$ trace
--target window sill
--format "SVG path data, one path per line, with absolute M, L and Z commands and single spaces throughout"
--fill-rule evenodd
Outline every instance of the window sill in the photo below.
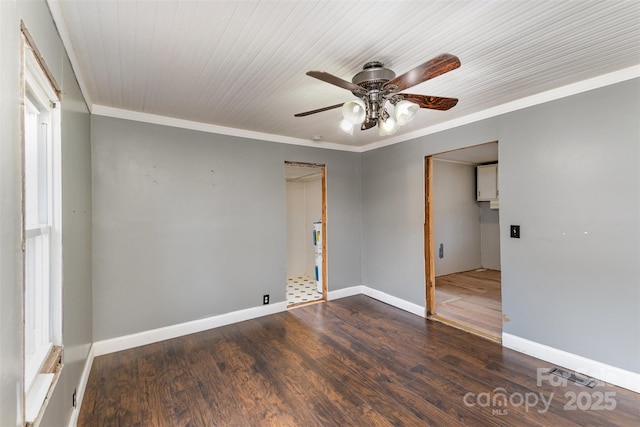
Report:
M 39 424 L 45 409 L 54 389 L 60 374 L 62 367 L 62 347 L 57 346 L 53 346 L 40 371 L 37 375 L 29 391 L 25 397 L 25 423 L 26 427 L 37 427 Z

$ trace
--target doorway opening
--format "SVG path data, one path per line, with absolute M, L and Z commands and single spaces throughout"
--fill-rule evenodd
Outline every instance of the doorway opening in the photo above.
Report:
M 327 227 L 326 214 L 326 173 L 324 164 L 318 164 L 291 162 L 286 161 L 285 166 L 286 196 L 287 204 L 287 237 L 286 294 L 287 308 L 327 300 L 327 280 L 326 231 Z
M 424 231 L 425 247 L 426 297 L 427 316 L 494 341 L 501 342 L 503 318 L 501 296 L 499 205 L 498 176 L 498 142 L 479 145 L 425 157 L 425 227 Z

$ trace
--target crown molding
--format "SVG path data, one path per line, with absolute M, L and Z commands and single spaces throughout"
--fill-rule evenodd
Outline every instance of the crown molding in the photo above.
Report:
M 295 138 L 279 135 L 246 130 L 175 118 L 121 109 L 94 104 L 91 113 L 96 115 L 142 122 L 205 132 L 272 142 L 303 146 L 315 148 L 338 150 L 342 151 L 361 152 L 361 147 L 357 147 L 334 143 L 326 142 L 314 142 L 303 139 Z
M 85 102 L 90 112 L 92 110 L 93 104 L 85 81 L 80 70 L 79 62 L 75 54 L 69 33 L 61 12 L 58 0 L 46 0 L 48 6 L 53 20 L 56 27 L 64 48 L 70 61 L 76 81 L 77 81 Z
M 354 152 L 365 152 L 407 141 L 515 111 L 573 95 L 613 84 L 640 77 L 640 65 L 638 65 L 600 76 L 575 83 L 527 97 L 462 117 L 431 126 L 409 133 L 363 146 L 352 146 L 328 142 L 316 142 L 274 134 L 258 132 L 162 116 L 93 104 L 91 110 L 92 114 L 193 130 L 259 140 L 317 148 Z

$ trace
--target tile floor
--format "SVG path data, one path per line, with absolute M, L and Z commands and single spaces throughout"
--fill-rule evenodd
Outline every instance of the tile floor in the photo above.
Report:
M 322 293 L 317 291 L 316 282 L 314 278 L 307 276 L 299 276 L 297 277 L 292 277 L 287 279 L 287 289 L 286 293 L 287 303 L 289 305 L 305 302 L 313 301 L 321 299 Z

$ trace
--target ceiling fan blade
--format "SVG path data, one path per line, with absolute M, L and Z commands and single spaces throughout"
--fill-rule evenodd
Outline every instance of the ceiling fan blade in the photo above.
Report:
M 457 104 L 458 100 L 457 98 L 451 98 L 422 95 L 401 93 L 400 95 L 404 98 L 402 99 L 418 104 L 421 108 L 425 108 L 445 111 L 453 107 Z
M 333 109 L 341 107 L 344 103 L 339 103 L 341 104 L 338 104 L 322 108 L 315 110 L 295 114 L 294 117 L 302 117 L 313 114 Z
M 310 76 L 323 81 L 353 92 L 367 91 L 362 87 L 351 82 L 347 81 L 328 73 L 319 71 L 310 71 L 305 74 Z
M 395 78 L 386 83 L 385 87 L 395 86 L 398 88 L 394 91 L 398 92 L 453 70 L 460 66 L 460 61 L 458 57 L 450 54 L 442 54 Z

